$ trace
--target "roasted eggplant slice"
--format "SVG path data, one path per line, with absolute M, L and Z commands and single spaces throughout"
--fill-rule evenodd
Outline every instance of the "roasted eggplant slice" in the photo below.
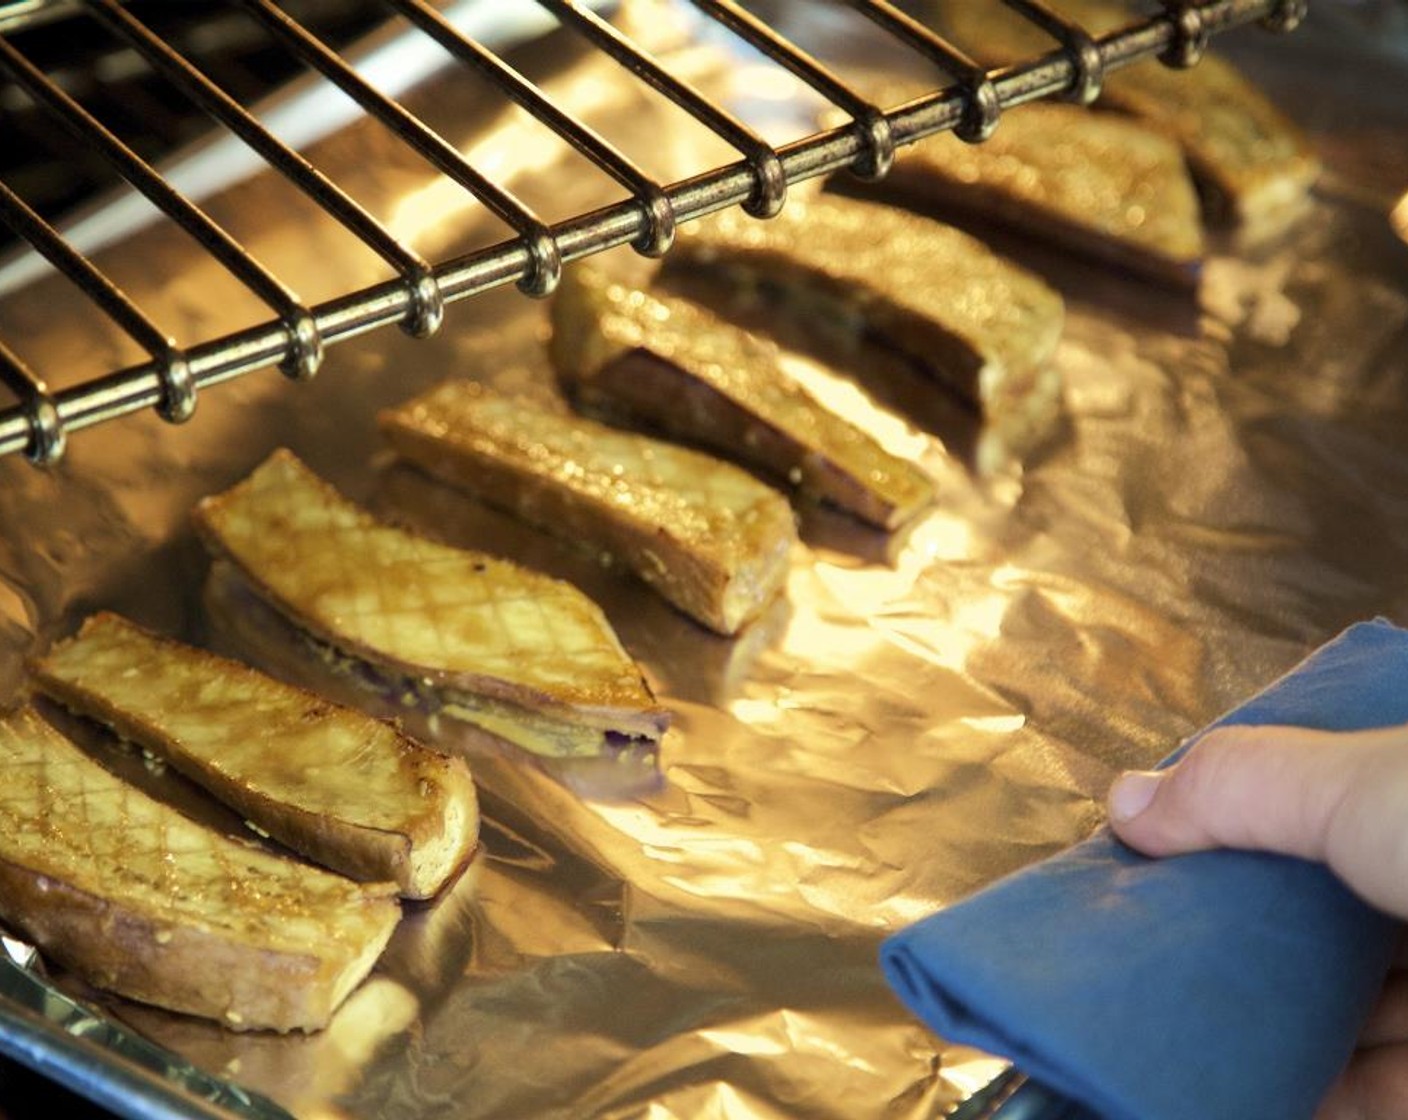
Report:
M 709 270 L 736 287 L 766 290 L 826 331 L 847 323 L 854 339 L 869 338 L 903 353 L 994 423 L 1028 408 L 1034 396 L 1050 397 L 1054 375 L 1050 363 L 1065 319 L 1062 298 L 1036 276 L 1004 259 L 977 240 L 953 228 L 891 206 L 824 194 L 792 200 L 778 218 L 760 222 L 735 209 L 724 211 L 684 228 L 664 267 L 666 275 Z
M 594 756 L 658 742 L 669 720 L 597 605 L 575 588 L 490 555 L 453 548 L 382 523 L 321 480 L 288 451 L 278 451 L 235 488 L 199 503 L 195 523 L 211 552 L 237 569 L 249 586 L 295 624 L 328 662 L 376 689 L 470 723 L 536 754 L 559 758 Z
M 784 369 L 776 347 L 688 301 L 615 283 L 599 271 L 579 266 L 567 274 L 553 304 L 551 354 L 563 389 L 584 411 L 691 443 L 765 473 L 885 529 L 899 528 L 933 500 L 934 483 L 917 465 L 886 452 L 876 441 L 809 394 Z
M 138 1001 L 219 1021 L 231 1029 L 319 1030 L 375 963 L 400 917 L 393 884 L 364 884 L 224 836 L 194 822 L 114 776 L 28 708 L 0 719 L 0 915 L 49 957 L 98 987 Z
M 355 879 L 396 882 L 403 896 L 421 898 L 433 896 L 468 859 L 477 841 L 479 819 L 474 785 L 466 763 L 429 751 L 388 724 L 271 678 L 241 664 L 150 633 L 117 615 L 103 613 L 88 619 L 77 636 L 59 644 L 32 667 L 39 686 L 71 710 L 99 721 L 171 766 L 243 815 L 255 828 L 305 856 Z
M 1072 105 L 1037 103 L 1007 113 L 991 139 L 979 144 L 967 144 L 948 133 L 926 139 L 900 153 L 890 174 L 876 189 L 885 197 L 893 197 L 921 210 L 949 208 L 982 217 L 1175 287 L 1195 286 L 1205 250 L 1198 195 L 1179 146 L 1163 134 L 1114 114 L 1100 114 Z
M 1308 193 L 1321 172 L 1321 164 L 1302 131 L 1230 63 L 1210 53 L 1189 70 L 1172 69 L 1155 60 L 1142 61 L 1109 75 L 1096 106 L 1125 113 L 1180 144 L 1203 194 L 1207 217 L 1212 223 L 1237 227 L 1248 241 L 1274 236 L 1305 209 Z M 988 63 L 1009 63 L 1057 49 L 1055 41 L 998 4 L 976 4 L 968 0 L 929 0 L 930 15 L 935 24 Z M 1130 8 L 1117 0 L 1064 0 L 1058 7 L 1096 36 L 1115 32 L 1135 21 Z
M 455 380 L 379 417 L 384 433 L 399 454 L 434 475 L 532 523 L 622 562 L 682 611 L 720 633 L 731 635 L 757 616 L 783 590 L 797 527 L 784 497 L 743 470 L 702 453 L 495 393 L 475 382 Z

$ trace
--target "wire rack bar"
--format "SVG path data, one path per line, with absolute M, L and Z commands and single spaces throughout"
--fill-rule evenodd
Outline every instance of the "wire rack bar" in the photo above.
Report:
M 87 7 L 99 21 L 135 48 L 151 65 L 203 109 L 256 151 L 266 162 L 303 191 L 401 274 L 410 294 L 412 307 L 401 326 L 414 337 L 428 337 L 443 321 L 444 305 L 429 262 L 393 237 L 377 220 L 298 154 L 277 139 L 233 99 L 114 0 L 87 0 Z
M 537 0 L 540 4 L 654 89 L 664 95 L 744 155 L 752 171 L 754 186 L 740 201 L 747 212 L 761 218 L 776 216 L 785 202 L 787 179 L 776 151 L 753 130 L 688 84 L 672 75 L 652 57 L 597 14 L 572 0 Z
M 468 191 L 518 234 L 530 257 L 531 267 L 518 281 L 520 289 L 536 298 L 550 294 L 559 280 L 562 260 L 547 225 L 514 195 L 473 168 L 456 149 L 397 102 L 375 89 L 312 33 L 275 6 L 271 0 L 240 0 L 242 6 L 289 46 L 304 61 L 354 100 L 365 112 L 394 131 L 434 168 Z
M 786 69 L 852 117 L 865 147 L 863 158 L 851 169 L 860 178 L 871 181 L 879 180 L 887 174 L 893 163 L 895 147 L 889 124 L 882 109 L 857 94 L 830 70 L 810 55 L 793 44 L 760 19 L 730 0 L 691 0 L 696 6 Z
M 41 24 L 71 14 L 75 7 L 77 0 L 5 0 L 0 5 L 0 33 Z
M 323 348 L 311 314 L 290 290 L 247 253 L 233 238 L 175 190 L 151 167 L 73 99 L 48 80 L 4 38 L 0 36 L 0 65 L 28 94 L 56 116 L 60 123 L 82 141 L 92 145 L 128 182 L 201 244 L 216 260 L 277 313 L 287 341 L 279 364 L 286 373 L 297 378 L 311 377 L 321 362 Z
M 58 461 L 66 447 L 66 431 L 56 403 L 45 382 L 0 340 L 0 380 L 20 396 L 22 402 L 20 415 L 25 423 L 25 443 L 21 448 L 29 460 L 36 465 L 49 465 Z
M 157 407 L 163 418 L 174 424 L 190 419 L 195 409 L 195 386 L 184 353 L 125 294 L 84 257 L 73 249 L 59 234 L 8 187 L 0 182 L 0 219 L 23 237 L 52 264 L 66 275 L 112 320 L 142 347 L 160 367 L 163 396 Z M 56 440 L 50 435 L 34 440 L 27 452 L 32 461 L 43 463 L 55 461 L 62 452 L 63 439 Z M 33 387 L 35 395 L 46 392 L 40 384 Z M 55 415 L 49 418 L 52 425 L 59 418 Z
M 1042 0 L 1003 0 L 1007 5 L 1039 27 L 1060 44 L 1067 57 L 1075 64 L 1076 70 L 1071 88 L 1066 95 L 1069 100 L 1088 105 L 1096 99 L 1101 91 L 1104 79 L 1103 59 L 1093 36 L 1077 22 L 1055 11 Z
M 1002 106 L 992 81 L 986 70 L 963 51 L 885 0 L 846 0 L 851 6 L 954 76 L 967 97 L 966 113 L 953 129 L 960 139 L 974 143 L 987 139 L 997 127 Z
M 520 73 L 489 50 L 460 33 L 440 13 L 422 0 L 385 0 L 388 5 L 446 49 L 450 54 L 494 83 L 504 93 L 634 195 L 648 219 L 648 228 L 633 246 L 646 257 L 661 257 L 673 243 L 676 220 L 665 188 L 591 128 L 560 109 Z
M 137 188 L 162 203 L 223 263 L 232 254 L 241 276 L 277 310 L 275 320 L 192 346 L 183 354 L 192 392 L 273 364 L 295 370 L 322 347 L 392 323 L 412 323 L 425 314 L 423 291 L 432 285 L 446 304 L 510 282 L 535 295 L 550 290 L 562 263 L 625 243 L 645 252 L 666 245 L 674 225 L 735 204 L 764 217 L 780 209 L 790 184 L 847 167 L 866 169 L 878 160 L 877 134 L 887 128 L 886 150 L 943 130 L 980 129 L 1005 108 L 1046 95 L 1086 100 L 1108 72 L 1155 55 L 1172 64 L 1194 59 L 1206 37 L 1257 20 L 1278 31 L 1292 28 L 1304 14 L 1305 0 L 1218 0 L 1204 4 L 1167 0 L 1167 10 L 1114 35 L 1093 37 L 1037 0 L 1003 0 L 1054 39 L 1050 53 L 989 72 L 882 0 L 844 0 L 938 63 L 956 82 L 882 113 L 794 46 L 726 0 L 697 0 L 700 7 L 787 64 L 856 119 L 775 149 L 745 125 L 665 69 L 608 22 L 573 0 L 537 0 L 558 19 L 732 145 L 743 158 L 666 186 L 654 182 L 479 45 L 437 23 L 421 0 L 387 2 L 467 64 L 474 67 L 629 190 L 631 198 L 547 227 L 505 190 L 486 180 L 423 123 L 364 82 L 332 51 L 267 0 L 239 1 L 312 66 L 415 147 L 420 156 L 474 194 L 518 234 L 498 244 L 419 269 L 409 249 L 385 245 L 402 276 L 305 308 L 197 209 L 165 186 L 160 177 L 56 91 L 0 36 L 0 66 L 114 160 Z M 146 408 L 159 407 L 171 396 L 168 364 L 159 357 L 53 393 L 0 344 L 0 378 L 20 395 L 21 404 L 0 413 L 0 454 L 24 451 L 36 461 L 57 459 L 68 433 Z M 221 106 L 227 126 L 257 136 L 243 113 Z M 271 147 L 270 162 L 287 175 L 302 160 Z M 340 205 L 320 184 L 309 179 L 309 194 L 331 211 Z M 221 99 L 198 82 L 209 112 Z M 111 0 L 87 0 L 99 9 L 111 9 Z M 373 247 L 380 235 L 362 228 Z

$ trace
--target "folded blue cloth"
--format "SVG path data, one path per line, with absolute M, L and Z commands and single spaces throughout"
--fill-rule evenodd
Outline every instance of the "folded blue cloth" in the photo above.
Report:
M 1319 864 L 1270 854 L 1218 851 L 1152 861 L 1134 853 L 1104 828 L 1086 842 L 1008 878 L 892 936 L 881 949 L 886 977 L 912 1010 L 943 1038 L 1004 1057 L 1049 1093 L 1106 1120 L 1292 1120 L 1310 1116 L 1351 1053 L 1359 1027 L 1377 996 L 1395 948 L 1399 924 L 1361 901 Z M 1270 687 L 1214 724 L 1290 724 L 1329 730 L 1356 730 L 1408 722 L 1408 632 L 1380 619 L 1352 626 Z

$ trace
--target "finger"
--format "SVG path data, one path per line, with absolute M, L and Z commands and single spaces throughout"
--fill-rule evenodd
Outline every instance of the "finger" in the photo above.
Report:
M 1317 859 L 1323 857 L 1327 831 L 1338 804 L 1354 781 L 1358 752 L 1338 739 L 1334 750 L 1326 749 L 1326 733 L 1282 727 L 1233 727 L 1214 730 L 1198 741 L 1177 765 L 1156 774 L 1125 774 L 1113 785 L 1108 803 L 1112 826 L 1123 841 L 1150 855 L 1165 855 L 1217 847 L 1270 850 Z
M 1315 1115 L 1315 1120 L 1408 1120 L 1408 1044 L 1397 1044 L 1358 1052 L 1343 1074 L 1331 1089 Z
M 1408 835 L 1402 824 L 1408 800 L 1408 724 L 1349 733 L 1334 733 L 1282 727 L 1220 728 L 1199 740 L 1178 765 L 1158 775 L 1125 775 L 1112 786 L 1109 802 L 1112 826 L 1127 844 L 1155 856 L 1222 846 L 1274 851 L 1326 862 L 1357 894 L 1391 914 L 1408 918 Z

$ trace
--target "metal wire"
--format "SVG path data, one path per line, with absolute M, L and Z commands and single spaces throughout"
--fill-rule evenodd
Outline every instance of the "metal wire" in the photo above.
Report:
M 28 94 L 54 114 L 62 126 L 88 143 L 143 195 L 196 239 L 214 258 L 277 313 L 285 344 L 274 358 L 289 376 L 302 380 L 314 375 L 322 359 L 323 346 L 312 315 L 278 279 L 250 256 L 234 239 L 176 191 L 149 165 L 61 89 L 52 83 L 4 38 L 0 36 L 0 70 L 6 71 Z M 158 369 L 159 398 L 151 403 L 159 404 L 166 396 L 166 381 Z M 64 422 L 62 402 L 59 406 L 60 420 Z M 6 449 L 0 440 L 0 453 Z
M 18 394 L 23 401 L 21 415 L 27 426 L 26 442 L 22 449 L 29 460 L 37 465 L 47 466 L 57 462 L 66 448 L 66 433 L 56 404 L 44 381 L 36 374 L 0 340 L 0 379 Z
M 515 196 L 473 168 L 455 148 L 398 103 L 377 91 L 313 34 L 273 4 L 271 0 L 239 0 L 243 7 L 322 75 L 358 103 L 363 110 L 392 129 L 436 169 L 461 186 L 519 233 L 531 265 L 518 282 L 524 293 L 539 297 L 550 294 L 560 279 L 562 257 L 545 223 Z
M 460 60 L 496 84 L 503 92 L 635 195 L 647 226 L 633 246 L 646 257 L 661 257 L 673 243 L 675 228 L 674 209 L 663 186 L 659 184 L 591 128 L 562 111 L 517 71 L 491 52 L 458 32 L 442 15 L 422 0 L 385 0 L 388 4 Z
M 1201 12 L 1191 0 L 1163 0 L 1164 6 L 1173 18 L 1175 35 L 1159 58 L 1167 65 L 1178 68 L 1187 68 L 1196 64 L 1204 54 L 1209 40 L 1209 34 Z
M 967 97 L 963 115 L 953 131 L 961 139 L 974 144 L 987 139 L 997 127 L 1002 107 L 992 80 L 985 69 L 963 51 L 884 0 L 847 0 L 850 4 L 885 29 L 925 55 L 954 77 Z
M 1097 98 L 1103 86 L 1104 66 L 1100 51 L 1092 35 L 1076 22 L 1056 12 L 1041 0 L 1003 0 L 1007 5 L 1020 13 L 1060 43 L 1067 56 L 1075 65 L 1076 71 L 1072 85 L 1066 96 L 1076 103 L 1088 105 Z
M 406 283 L 413 308 L 402 325 L 414 337 L 428 337 L 443 321 L 444 305 L 429 262 L 399 242 L 352 199 L 296 153 L 275 139 L 256 119 L 190 63 L 134 18 L 115 0 L 90 0 L 89 8 L 98 19 L 124 39 L 184 93 L 243 140 L 280 173 L 293 182 L 399 272 Z
M 546 295 L 556 284 L 563 262 L 628 243 L 649 256 L 667 252 L 677 223 L 735 204 L 762 218 L 781 210 L 790 184 L 847 167 L 871 178 L 885 173 L 897 147 L 946 129 L 977 142 L 996 128 L 1002 109 L 1042 96 L 1091 101 L 1108 72 L 1150 55 L 1177 66 L 1196 63 L 1211 35 L 1256 20 L 1275 30 L 1289 30 L 1305 15 L 1305 0 L 1164 0 L 1165 11 L 1114 35 L 1095 37 L 1039 0 L 1001 0 L 1053 38 L 1050 53 L 990 72 L 886 0 L 842 0 L 940 67 L 952 83 L 884 112 L 761 19 L 729 0 L 691 0 L 700 10 L 774 59 L 848 114 L 853 121 L 775 149 L 735 117 L 672 74 L 616 28 L 576 0 L 537 0 L 540 6 L 738 151 L 742 158 L 673 184 L 657 183 L 583 123 L 566 114 L 495 54 L 456 31 L 423 0 L 384 0 L 389 6 L 528 111 L 629 192 L 621 202 L 549 226 L 501 186 L 481 174 L 428 126 L 363 80 L 343 59 L 269 0 L 238 0 L 277 39 L 505 222 L 515 236 L 484 249 L 432 264 L 401 243 L 187 60 L 113 0 L 85 0 L 83 7 L 140 51 L 165 76 L 391 265 L 397 278 L 308 307 L 211 220 L 21 55 L 0 29 L 0 69 L 193 237 L 275 312 L 266 323 L 178 350 L 96 269 L 0 183 L 0 217 L 71 279 L 150 354 L 150 360 L 56 392 L 0 341 L 0 379 L 19 396 L 19 404 L 0 412 L 0 454 L 22 452 L 35 463 L 55 463 L 73 431 L 152 406 L 173 422 L 189 417 L 200 389 L 275 363 L 295 378 L 313 374 L 327 345 L 394 322 L 419 335 L 438 326 L 446 304 L 510 282 L 532 295 Z
M 746 212 L 761 218 L 775 216 L 785 203 L 787 178 L 777 152 L 751 129 L 686 83 L 672 75 L 654 59 L 595 13 L 571 0 L 537 0 L 543 5 L 638 77 L 663 94 L 745 155 L 754 179 L 753 189 L 741 201 Z
M 862 179 L 874 181 L 883 178 L 893 164 L 895 145 L 889 122 L 881 109 L 858 95 L 825 66 L 793 44 L 762 21 L 730 0 L 693 0 L 694 4 L 792 73 L 833 103 L 846 111 L 856 121 L 858 138 L 863 145 L 863 154 L 852 169 Z
M 9 188 L 0 183 L 0 215 L 12 229 L 22 234 L 43 256 L 72 279 L 100 308 L 159 363 L 163 394 L 157 409 L 162 417 L 172 423 L 183 423 L 195 413 L 196 390 L 185 355 L 176 347 L 174 341 L 146 317 L 127 296 L 73 248 Z M 48 430 L 32 449 L 31 458 L 46 462 L 56 461 L 63 445 L 63 432 L 58 414 L 45 409 Z M 46 392 L 38 381 L 33 387 L 36 395 Z

